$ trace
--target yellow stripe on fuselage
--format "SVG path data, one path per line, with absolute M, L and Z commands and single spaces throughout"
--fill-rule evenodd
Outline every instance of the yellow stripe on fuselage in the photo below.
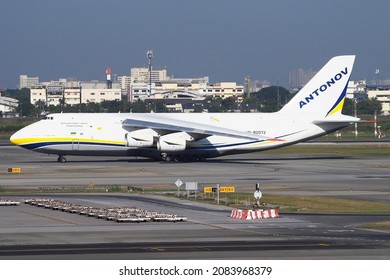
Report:
M 122 141 L 105 140 L 95 139 L 82 138 L 70 137 L 38 137 L 34 138 L 26 138 L 12 139 L 12 143 L 16 145 L 24 145 L 38 143 L 46 143 L 67 142 L 86 142 L 92 143 L 109 144 L 113 144 L 122 145 L 126 144 Z

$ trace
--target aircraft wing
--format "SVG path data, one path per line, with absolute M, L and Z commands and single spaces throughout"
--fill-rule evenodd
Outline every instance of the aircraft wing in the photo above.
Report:
M 134 117 L 126 119 L 122 123 L 123 128 L 130 131 L 148 128 L 152 129 L 161 135 L 164 135 L 177 132 L 185 132 L 192 136 L 194 139 L 199 140 L 214 135 L 219 136 L 239 138 L 251 140 L 263 140 L 268 139 L 268 137 L 253 134 L 248 132 L 223 128 L 211 125 L 192 122 L 161 117 L 161 115 L 157 116 L 149 115 L 138 116 L 134 115 Z

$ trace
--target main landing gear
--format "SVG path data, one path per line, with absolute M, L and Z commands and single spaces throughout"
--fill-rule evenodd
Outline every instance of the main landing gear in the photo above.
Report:
M 162 153 L 161 156 L 161 160 L 167 162 L 179 162 L 177 161 L 186 162 L 193 162 L 198 161 L 202 162 L 206 161 L 206 157 L 203 155 L 179 155 Z
M 57 160 L 58 162 L 65 163 L 66 161 L 66 160 L 65 156 L 61 155 L 59 155 Z

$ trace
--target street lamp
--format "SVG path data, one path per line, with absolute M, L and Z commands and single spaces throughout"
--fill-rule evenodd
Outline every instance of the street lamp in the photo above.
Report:
M 152 68 L 151 61 L 153 57 L 153 52 L 152 50 L 148 50 L 147 53 L 147 57 L 149 61 L 148 67 L 149 75 L 149 92 L 148 97 L 150 97 L 151 93 L 151 86 Z

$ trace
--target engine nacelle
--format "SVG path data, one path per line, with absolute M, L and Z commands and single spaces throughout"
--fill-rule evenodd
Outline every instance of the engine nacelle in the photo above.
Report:
M 157 149 L 161 152 L 178 152 L 186 150 L 187 142 L 185 138 L 175 137 L 170 136 L 172 135 L 167 135 L 159 138 L 157 142 Z
M 142 134 L 136 133 L 138 134 L 130 133 L 126 133 L 125 135 L 125 139 L 126 147 L 152 147 L 154 143 L 154 139 L 153 135 L 149 134 Z

